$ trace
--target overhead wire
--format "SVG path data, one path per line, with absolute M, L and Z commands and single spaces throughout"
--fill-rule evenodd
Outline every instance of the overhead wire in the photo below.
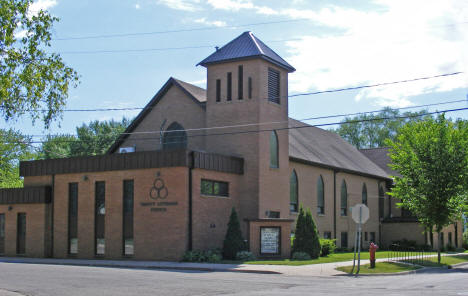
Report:
M 273 128 L 253 130 L 234 131 L 230 132 L 224 132 L 205 134 L 186 134 L 187 138 L 192 137 L 201 137 L 216 136 L 229 135 L 242 134 L 257 133 L 271 131 L 292 130 L 305 128 L 330 126 L 354 123 L 367 122 L 387 120 L 396 119 L 402 119 L 413 118 L 436 114 L 454 112 L 459 111 L 468 110 L 468 106 L 464 108 L 448 109 L 422 113 L 420 114 L 415 114 L 399 116 L 384 117 L 353 120 L 338 122 L 316 124 L 312 125 L 306 124 L 299 126 L 293 126 Z M 149 137 L 143 138 L 142 137 L 131 139 L 136 141 L 147 140 L 157 140 L 161 137 Z M 91 141 L 77 139 L 75 140 L 60 140 L 56 142 L 93 142 Z M 189 131 L 187 130 L 173 130 L 171 131 L 152 131 L 152 133 L 165 133 L 181 131 Z M 35 144 L 39 144 L 47 142 L 47 140 L 43 140 L 41 141 L 29 141 L 29 143 Z M 22 142 L 6 142 L 6 141 L 2 143 L 11 143 L 9 144 L 18 143 L 24 143 Z M 117 137 L 115 140 L 119 139 Z

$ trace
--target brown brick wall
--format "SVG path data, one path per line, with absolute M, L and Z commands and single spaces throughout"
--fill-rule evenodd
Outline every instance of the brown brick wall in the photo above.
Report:
M 233 207 L 239 212 L 239 188 L 240 176 L 236 175 L 197 169 L 193 170 L 193 245 L 193 249 L 203 249 L 222 248 L 224 239 L 226 234 L 228 221 Z M 229 182 L 229 197 L 219 197 L 202 195 L 200 189 L 201 179 L 208 179 L 218 181 Z M 247 222 L 240 220 L 241 225 Z M 246 234 L 244 234 L 244 238 L 247 239 Z
M 46 222 L 49 204 L 15 204 L 11 205 L 0 205 L 0 213 L 5 214 L 5 256 L 16 256 L 17 228 L 17 219 L 18 213 L 26 213 L 26 251 L 24 256 L 31 257 L 44 257 L 48 255 L 48 250 L 45 248 L 50 245 L 47 239 L 50 237 L 46 236 L 47 227 Z M 12 210 L 8 210 L 10 206 Z
M 60 258 L 68 257 L 68 183 L 78 181 L 78 258 L 94 258 L 94 225 L 95 181 L 106 181 L 106 207 L 105 230 L 106 245 L 105 258 L 122 258 L 122 218 L 123 180 L 134 179 L 134 241 L 135 259 L 161 260 L 180 260 L 188 245 L 188 168 L 166 168 L 162 169 L 153 169 L 62 175 L 56 176 L 55 189 L 54 246 L 54 256 Z M 168 190 L 168 195 L 166 199 L 154 200 L 148 196 L 158 171 Z M 178 202 L 177 206 L 165 206 L 167 212 L 152 212 L 150 207 L 141 205 L 148 202 Z

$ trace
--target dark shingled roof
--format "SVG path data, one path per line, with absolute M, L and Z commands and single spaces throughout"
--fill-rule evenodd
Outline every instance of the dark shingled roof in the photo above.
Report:
M 393 170 L 388 166 L 391 162 L 391 159 L 388 153 L 389 153 L 389 148 L 387 147 L 384 147 L 380 148 L 360 149 L 360 152 L 364 154 L 364 155 L 375 163 L 381 168 L 389 175 L 394 176 L 399 176 L 401 175 L 397 172 Z
M 341 138 L 338 134 L 308 125 L 299 121 L 293 119 L 289 119 L 289 127 L 305 127 L 303 128 L 289 129 L 289 155 L 292 160 L 301 161 L 315 165 L 333 168 L 362 175 L 379 177 L 385 179 L 389 179 L 389 175 L 377 165 L 365 156 L 355 147 Z
M 295 68 L 293 67 L 277 54 L 260 40 L 254 36 L 251 32 L 248 31 L 243 33 L 239 36 L 219 49 L 199 63 L 198 65 L 206 66 L 212 64 L 232 61 L 249 58 L 254 58 L 256 57 L 264 59 L 291 72 L 295 71 Z

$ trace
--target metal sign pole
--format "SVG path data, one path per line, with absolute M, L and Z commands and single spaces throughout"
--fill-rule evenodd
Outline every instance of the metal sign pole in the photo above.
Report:
M 360 210 L 359 217 L 358 235 L 358 265 L 356 274 L 359 274 L 360 268 L 360 262 L 361 244 L 361 236 L 362 228 L 361 230 L 362 220 L 362 207 L 360 207 L 359 210 Z
M 354 247 L 353 258 L 353 266 L 351 272 L 351 274 L 353 274 L 355 267 L 356 255 L 357 249 L 358 235 L 358 231 L 356 228 L 355 239 Z

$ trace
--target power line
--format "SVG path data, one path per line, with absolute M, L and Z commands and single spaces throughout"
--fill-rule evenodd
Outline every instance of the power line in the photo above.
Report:
M 217 45 L 201 45 L 200 46 L 196 46 L 174 47 L 153 48 L 139 49 L 133 49 L 111 50 L 101 50 L 79 51 L 68 51 L 60 52 L 60 54 L 90 54 L 113 53 L 133 53 L 157 51 L 181 50 L 190 49 L 213 48 Z M 268 40 L 264 42 L 272 43 L 279 42 L 296 41 L 301 39 L 296 38 L 292 39 L 274 40 Z
M 308 20 L 310 19 L 304 18 L 300 19 L 290 20 L 282 20 L 266 22 L 262 22 L 246 24 L 236 25 L 230 25 L 210 27 L 202 27 L 187 29 L 168 30 L 160 31 L 145 32 L 127 33 L 106 34 L 100 35 L 94 35 L 73 37 L 57 38 L 51 39 L 56 41 L 75 40 L 97 39 L 110 38 L 116 38 L 138 36 L 153 35 L 173 33 L 177 33 L 199 31 L 204 31 L 221 29 L 246 27 L 285 23 L 299 22 Z
M 439 75 L 422 77 L 404 80 L 367 85 L 337 89 L 313 92 L 302 93 L 285 96 L 281 96 L 280 98 L 287 98 L 303 96 L 313 95 L 338 92 L 368 88 L 398 84 L 431 79 L 444 77 L 448 77 L 458 75 L 465 72 L 454 72 L 452 73 L 441 74 Z M 139 107 L 117 108 L 106 108 L 84 109 L 66 109 L 62 112 L 94 112 L 117 111 L 129 111 L 151 109 L 155 107 L 149 106 L 145 107 Z M 22 109 L 18 111 L 27 112 L 47 112 L 47 109 Z M 418 107 L 430 106 L 440 104 L 434 104 L 421 105 Z M 405 107 L 408 108 L 415 108 L 419 106 L 414 106 L 412 107 Z M 453 102 L 446 102 L 441 104 L 451 103 Z M 0 106 L 0 108 L 5 108 L 4 106 Z M 267 97 L 262 99 L 268 99 Z M 377 112 L 376 110 L 371 112 Z M 353 113 L 348 115 L 354 115 Z M 319 118 L 313 118 L 316 119 L 321 119 Z
M 459 111 L 468 110 L 468 106 L 464 108 L 449 109 L 418 114 L 407 115 L 375 118 L 363 119 L 347 121 L 343 122 L 339 122 L 316 124 L 313 125 L 305 124 L 301 126 L 285 127 L 274 128 L 254 130 L 237 131 L 206 134 L 197 134 L 187 135 L 186 134 L 187 138 L 192 137 L 196 137 L 219 136 L 226 135 L 245 134 L 272 131 L 290 130 L 314 127 L 321 127 L 354 123 L 368 122 L 385 120 L 400 119 L 415 118 L 430 115 L 453 112 Z M 57 142 L 67 143 L 68 142 L 92 142 L 94 141 L 83 140 L 78 139 L 74 140 L 62 140 Z M 149 140 L 157 140 L 161 137 L 148 137 L 146 138 L 137 138 L 131 139 L 136 141 Z M 42 141 L 30 141 L 27 143 L 34 144 L 40 144 L 48 141 L 44 140 Z M 6 142 L 6 141 L 2 143 L 15 144 L 24 144 L 24 142 Z M 164 133 L 174 132 L 181 131 L 190 131 L 188 130 L 174 130 L 172 131 L 164 131 Z M 153 131 L 147 133 L 160 133 L 160 131 Z
M 217 129 L 238 128 L 256 126 L 275 124 L 281 124 L 288 123 L 288 121 L 278 121 L 274 122 L 252 123 L 223 126 L 210 127 L 204 128 L 197 128 L 185 129 L 184 131 L 188 132 L 195 131 L 203 131 Z M 321 119 L 334 118 L 339 117 L 361 115 L 373 113 L 380 112 L 384 111 L 386 109 L 380 109 L 378 110 L 368 111 L 362 112 L 342 114 L 328 115 L 315 117 L 311 117 L 302 119 L 298 119 L 298 121 L 307 121 Z M 467 102 L 464 98 L 463 100 L 458 100 L 427 104 L 415 106 L 396 108 L 388 108 L 387 111 L 396 111 L 410 109 L 449 104 L 463 102 Z M 182 130 L 163 131 L 159 130 L 160 131 L 151 131 L 133 132 L 127 133 L 123 132 L 119 135 L 143 134 L 162 133 L 160 132 L 168 133 L 182 131 Z M 51 135 L 29 135 L 29 137 L 40 137 L 49 136 Z

